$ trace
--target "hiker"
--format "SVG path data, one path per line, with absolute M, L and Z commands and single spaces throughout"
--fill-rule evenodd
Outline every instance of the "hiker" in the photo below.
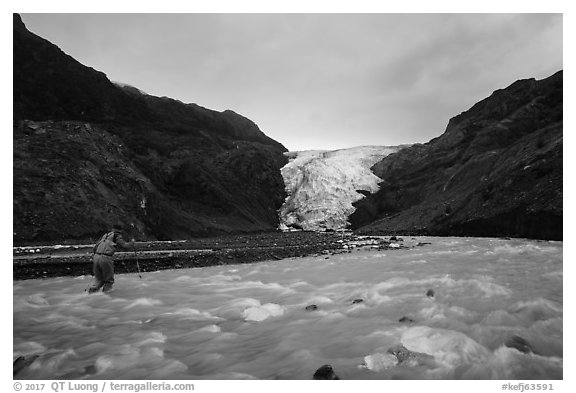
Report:
M 135 245 L 134 242 L 126 242 L 122 237 L 122 230 L 118 226 L 114 226 L 111 231 L 103 235 L 101 239 L 93 246 L 93 271 L 96 282 L 89 289 L 88 293 L 93 293 L 99 291 L 101 287 L 104 292 L 109 292 L 112 288 L 114 281 L 114 273 L 113 256 L 118 245 L 119 246 L 124 249 L 135 249 Z

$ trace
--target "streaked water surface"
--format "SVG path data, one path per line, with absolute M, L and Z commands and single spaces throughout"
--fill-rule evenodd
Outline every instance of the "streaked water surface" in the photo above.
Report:
M 115 289 L 110 295 L 84 293 L 92 277 L 16 281 L 13 285 L 14 325 L 14 356 L 38 354 L 39 358 L 17 376 L 23 379 L 309 379 L 317 368 L 330 363 L 342 379 L 561 379 L 563 370 L 562 242 L 461 238 L 404 238 L 409 249 L 379 251 L 368 247 L 339 255 L 311 257 L 261 263 L 144 273 L 141 280 L 137 274 L 117 275 Z M 396 365 L 386 349 L 400 343 L 410 350 L 430 355 L 433 360 L 423 363 Z M 529 342 L 535 353 L 526 353 L 504 346 L 505 341 L 516 334 Z M 319 308 L 307 312 L 305 307 L 314 304 Z M 425 296 L 428 289 L 434 290 L 434 297 Z M 398 322 L 404 316 L 415 322 Z M 413 248 L 419 242 L 433 243 Z

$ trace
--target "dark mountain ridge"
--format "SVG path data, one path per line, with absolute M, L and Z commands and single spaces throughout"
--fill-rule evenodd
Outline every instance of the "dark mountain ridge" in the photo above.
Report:
M 132 87 L 113 84 L 103 73 L 81 64 L 51 43 L 27 30 L 19 15 L 14 14 L 13 38 L 14 88 L 13 169 L 14 173 L 13 216 L 14 243 L 19 244 L 92 240 L 113 224 L 123 224 L 130 235 L 140 239 L 182 239 L 216 234 L 272 230 L 278 226 L 277 210 L 285 199 L 284 184 L 279 170 L 286 162 L 284 146 L 265 135 L 252 121 L 230 110 L 219 112 L 168 98 L 148 95 Z
M 14 15 L 14 89 L 13 166 L 14 174 L 13 215 L 14 241 L 16 245 L 92 240 L 113 224 L 122 223 L 130 235 L 141 240 L 176 239 L 231 233 L 273 230 L 278 226 L 277 212 L 286 197 L 280 169 L 287 162 L 285 147 L 264 134 L 252 121 L 230 110 L 219 112 L 165 97 L 150 96 L 135 87 L 111 83 L 105 74 L 83 65 L 46 40 L 28 31 L 18 14 Z M 414 145 L 388 156 L 371 168 L 383 180 L 380 190 L 355 204 L 356 212 L 349 218 L 353 228 L 359 233 L 529 237 L 545 239 L 562 239 L 562 170 L 563 84 L 561 71 L 543 80 L 520 80 L 498 91 L 449 121 L 445 133 L 424 144 Z
M 562 240 L 563 116 L 563 72 L 559 72 L 543 80 L 528 79 L 515 82 L 508 87 L 497 91 L 468 110 L 451 119 L 444 134 L 424 144 L 417 144 L 388 156 L 372 167 L 373 172 L 383 180 L 380 190 L 355 204 L 357 210 L 350 218 L 352 226 L 361 233 L 395 233 L 467 236 L 507 236 Z

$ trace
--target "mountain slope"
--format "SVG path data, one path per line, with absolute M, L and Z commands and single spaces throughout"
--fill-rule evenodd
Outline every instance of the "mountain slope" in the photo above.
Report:
M 517 81 L 505 89 L 499 90 L 467 111 L 451 119 L 444 134 L 423 145 L 418 144 L 386 157 L 371 168 L 375 174 L 384 180 L 378 192 L 356 203 L 357 210 L 350 218 L 353 227 L 362 233 L 416 233 L 437 235 L 490 236 L 511 236 L 550 239 L 562 239 L 562 177 L 563 77 L 561 71 L 548 78 L 537 81 L 533 79 Z
M 49 42 L 27 30 L 19 15 L 14 14 L 14 39 L 14 153 L 14 240 L 16 244 L 88 239 L 93 239 L 114 223 L 123 223 L 130 235 L 142 239 L 172 239 L 222 233 L 273 230 L 278 224 L 277 210 L 286 196 L 280 169 L 288 160 L 282 155 L 286 150 L 281 144 L 268 137 L 250 120 L 232 111 L 219 112 L 168 98 L 147 95 L 132 87 L 115 85 L 102 73 L 81 64 Z

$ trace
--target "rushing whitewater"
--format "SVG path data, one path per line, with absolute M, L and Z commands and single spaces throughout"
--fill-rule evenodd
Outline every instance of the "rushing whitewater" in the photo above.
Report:
M 563 373 L 563 297 L 562 243 L 511 239 L 432 238 L 405 238 L 403 249 L 385 250 L 365 248 L 337 254 L 243 265 L 234 265 L 144 273 L 141 280 L 136 274 L 118 275 L 115 290 L 110 294 L 85 295 L 91 277 L 15 281 L 13 285 L 14 357 L 38 354 L 38 358 L 17 376 L 24 379 L 310 379 L 318 367 L 330 363 L 341 379 L 562 379 Z M 399 364 L 387 350 L 399 344 L 421 355 L 422 362 Z M 515 334 L 528 341 L 534 351 L 525 353 L 504 344 Z M 433 244 L 418 246 L 419 241 Z M 318 306 L 307 312 L 308 305 Z
M 292 227 L 315 231 L 329 229 L 334 230 L 345 228 L 348 224 L 348 217 L 356 210 L 351 204 L 364 197 L 358 190 L 374 193 L 378 190 L 378 185 L 382 180 L 372 173 L 370 168 L 384 157 L 401 149 L 403 147 L 371 146 L 358 147 L 333 151 L 323 151 L 315 150 L 286 153 L 290 160 L 281 170 L 284 181 L 287 198 L 279 211 L 280 225 L 281 229 Z

